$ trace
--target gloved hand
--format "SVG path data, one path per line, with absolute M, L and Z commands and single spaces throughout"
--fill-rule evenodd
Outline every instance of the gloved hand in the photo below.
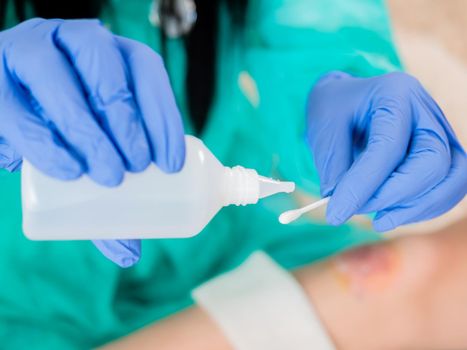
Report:
M 153 161 L 165 172 L 178 171 L 183 165 L 185 154 L 184 133 L 182 123 L 162 60 L 155 52 L 141 43 L 113 35 L 96 20 L 54 20 L 32 19 L 0 33 L 0 52 L 2 56 L 0 82 L 0 167 L 11 170 L 19 169 L 22 157 L 27 159 L 37 168 L 48 175 L 65 180 L 75 179 L 84 174 L 103 186 L 117 186 L 123 179 L 125 171 L 136 172 L 142 171 Z M 128 266 L 139 260 L 140 242 L 122 241 L 107 241 L 96 244 L 108 258 L 123 266 Z
M 464 198 L 467 190 L 467 156 L 454 132 L 439 107 L 416 79 L 404 73 L 393 73 L 371 78 L 357 78 L 342 72 L 332 72 L 320 79 L 310 93 L 307 109 L 308 126 L 307 137 L 321 181 L 321 193 L 323 197 L 332 194 L 327 211 L 327 221 L 334 225 L 342 224 L 354 214 L 361 213 L 377 212 L 373 224 L 376 231 L 386 231 L 401 225 L 433 218 L 447 211 Z

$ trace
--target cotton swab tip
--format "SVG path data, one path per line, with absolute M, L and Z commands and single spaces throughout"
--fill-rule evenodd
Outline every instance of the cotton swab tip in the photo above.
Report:
M 293 221 L 294 221 L 300 217 L 301 216 L 301 212 L 296 210 L 291 210 L 283 213 L 279 216 L 279 222 L 282 224 L 288 224 Z
M 279 222 L 282 224 L 288 224 L 296 220 L 302 215 L 305 213 L 309 212 L 318 208 L 328 203 L 330 198 L 331 197 L 326 197 L 322 199 L 317 201 L 298 209 L 286 211 L 279 216 Z

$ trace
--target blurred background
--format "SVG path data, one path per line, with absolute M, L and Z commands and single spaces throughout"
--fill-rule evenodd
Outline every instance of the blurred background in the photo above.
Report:
M 393 23 L 395 39 L 406 70 L 417 77 L 430 92 L 441 107 L 454 128 L 464 147 L 467 147 L 467 0 L 387 0 Z M 456 208 L 443 216 L 434 220 L 400 229 L 399 233 L 408 231 L 424 233 L 428 231 L 436 231 L 457 221 L 467 217 L 467 199 L 464 199 Z

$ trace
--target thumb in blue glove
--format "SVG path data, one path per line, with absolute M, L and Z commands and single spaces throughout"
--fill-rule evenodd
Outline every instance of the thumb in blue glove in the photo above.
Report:
M 341 225 L 354 214 L 376 212 L 374 226 L 377 231 L 387 231 L 401 225 L 429 219 L 446 212 L 463 199 L 467 191 L 467 156 L 454 132 L 439 107 L 416 79 L 404 73 L 393 73 L 371 78 L 357 78 L 342 72 L 332 72 L 320 79 L 310 93 L 307 110 L 308 125 L 307 137 L 321 181 L 321 196 L 332 195 L 327 212 L 327 221 L 334 225 Z
M 115 263 L 124 268 L 131 267 L 139 261 L 141 254 L 141 240 L 99 240 L 97 241 L 93 241 L 94 245 L 100 250 L 102 254 Z

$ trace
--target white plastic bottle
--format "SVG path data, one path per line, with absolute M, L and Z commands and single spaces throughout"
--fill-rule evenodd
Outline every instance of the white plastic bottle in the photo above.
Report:
M 60 181 L 47 176 L 37 170 L 29 162 L 24 162 L 22 172 L 23 231 L 28 238 L 38 240 L 162 238 L 191 237 L 200 232 L 222 207 L 233 204 L 238 205 L 254 204 L 261 198 L 280 192 L 293 192 L 295 185 L 290 182 L 281 182 L 259 176 L 256 171 L 238 166 L 231 168 L 223 166 L 198 138 L 186 136 L 186 160 L 182 170 L 174 174 L 166 174 L 153 165 L 143 172 L 136 174 L 127 174 L 122 184 L 114 188 L 108 188 L 97 185 L 86 176 L 74 181 Z

